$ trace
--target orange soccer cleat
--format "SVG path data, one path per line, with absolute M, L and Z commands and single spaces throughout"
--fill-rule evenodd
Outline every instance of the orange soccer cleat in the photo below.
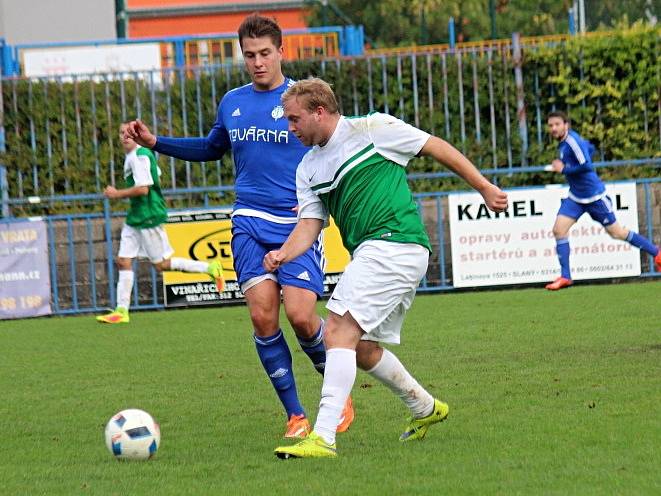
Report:
M 656 271 L 661 272 L 661 247 L 659 247 L 659 251 L 655 257 L 654 260 Z
M 573 280 L 562 277 L 558 277 L 556 280 L 550 283 L 545 286 L 546 289 L 554 291 L 569 287 L 573 284 Z
M 351 396 L 349 396 L 346 401 L 345 405 L 342 411 L 342 415 L 336 431 L 339 433 L 347 431 L 354 419 L 355 415 L 354 408 L 353 408 Z
M 301 414 L 302 415 L 292 415 L 288 421 L 286 431 L 284 435 L 285 438 L 295 438 L 302 439 L 306 437 L 311 431 L 311 427 L 309 422 L 305 415 Z

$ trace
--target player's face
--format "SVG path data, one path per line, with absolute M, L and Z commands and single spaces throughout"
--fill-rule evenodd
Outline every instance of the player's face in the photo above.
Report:
M 311 146 L 320 143 L 319 135 L 319 118 L 318 114 L 309 111 L 302 105 L 298 98 L 288 98 L 284 103 L 284 112 L 289 124 L 288 128 L 290 132 L 296 135 L 301 142 L 306 146 Z
M 127 125 L 121 125 L 119 131 L 119 138 L 125 153 L 132 151 L 137 145 L 126 133 Z
M 562 140 L 568 132 L 569 124 L 559 117 L 550 117 L 547 122 L 549 134 L 556 140 Z
M 281 70 L 282 51 L 282 47 L 276 47 L 270 37 L 266 36 L 258 38 L 251 38 L 247 37 L 242 40 L 242 51 L 246 67 L 250 75 L 252 81 L 256 89 L 263 91 L 267 91 L 273 89 L 282 84 L 284 77 Z

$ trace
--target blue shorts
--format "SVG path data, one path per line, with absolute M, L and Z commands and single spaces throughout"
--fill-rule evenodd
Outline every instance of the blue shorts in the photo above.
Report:
M 268 274 L 262 265 L 263 259 L 267 252 L 280 248 L 297 224 L 279 224 L 255 217 L 241 216 L 233 216 L 232 221 L 232 236 L 231 245 L 235 269 L 238 281 L 240 285 L 254 278 Z M 293 286 L 311 290 L 321 297 L 323 293 L 324 267 L 325 261 L 321 244 L 318 239 L 314 245 L 299 257 L 283 265 L 273 273 L 280 286 Z
M 616 222 L 616 218 L 614 213 L 611 199 L 607 196 L 593 202 L 585 204 L 579 203 L 569 197 L 562 200 L 558 215 L 563 215 L 578 220 L 585 212 L 589 213 L 591 218 L 604 226 L 608 226 Z

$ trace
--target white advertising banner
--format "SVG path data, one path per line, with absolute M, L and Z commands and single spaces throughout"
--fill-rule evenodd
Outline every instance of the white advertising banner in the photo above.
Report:
M 478 193 L 449 194 L 449 203 L 453 282 L 454 287 L 488 286 L 552 281 L 561 274 L 552 229 L 562 199 L 567 196 L 568 187 L 550 186 L 508 191 L 510 206 L 507 212 L 496 214 L 488 210 Z M 639 250 L 625 242 L 611 239 L 600 223 L 594 222 L 586 212 L 572 228 L 569 236 L 571 251 L 570 260 L 572 275 L 574 280 L 635 276 L 641 273 Z M 618 222 L 631 230 L 639 231 L 635 182 L 608 184 L 605 189 L 612 200 Z
M 161 56 L 159 43 L 142 43 L 138 44 L 91 46 L 30 49 L 21 50 L 24 74 L 29 77 L 54 76 L 68 76 L 73 74 L 90 76 L 94 74 L 140 72 L 155 70 L 154 74 L 155 82 L 160 83 Z M 127 73 L 124 77 L 130 77 Z

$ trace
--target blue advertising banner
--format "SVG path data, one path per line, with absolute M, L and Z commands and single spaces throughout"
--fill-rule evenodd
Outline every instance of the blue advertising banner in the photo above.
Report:
M 47 233 L 45 222 L 39 220 L 19 222 L 0 222 L 0 319 L 11 319 L 47 315 L 51 313 L 50 302 L 50 280 L 48 260 Z

